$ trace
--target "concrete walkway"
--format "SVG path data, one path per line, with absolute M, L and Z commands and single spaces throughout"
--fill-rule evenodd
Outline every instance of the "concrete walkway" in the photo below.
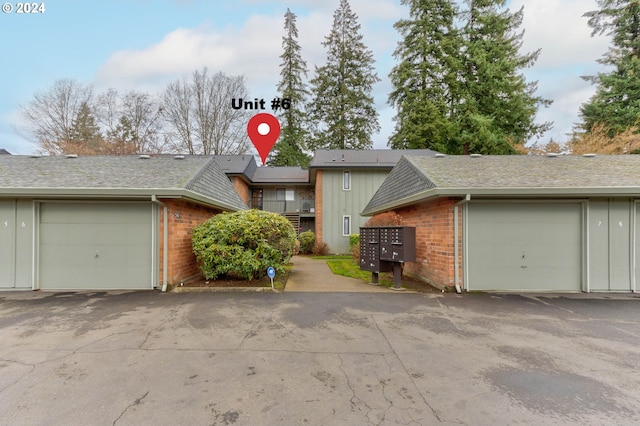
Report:
M 369 293 L 379 292 L 394 293 L 398 292 L 385 287 L 368 284 L 359 279 L 351 278 L 333 274 L 325 260 L 315 259 L 302 256 L 294 256 L 291 260 L 293 267 L 289 277 L 285 288 L 285 292 L 346 292 Z

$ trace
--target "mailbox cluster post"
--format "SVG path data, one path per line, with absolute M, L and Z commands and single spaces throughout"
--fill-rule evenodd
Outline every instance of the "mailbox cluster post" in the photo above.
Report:
M 416 255 L 416 238 L 415 227 L 395 226 L 390 227 L 364 227 L 360 228 L 360 269 L 372 272 L 372 283 L 378 284 L 378 273 L 393 271 L 394 277 L 394 288 L 399 290 L 401 286 L 402 268 L 402 263 L 415 261 Z

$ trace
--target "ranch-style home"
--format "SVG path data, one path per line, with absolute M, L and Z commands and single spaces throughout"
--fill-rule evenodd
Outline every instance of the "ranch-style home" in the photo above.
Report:
M 416 227 L 416 261 L 404 264 L 404 272 L 442 288 L 472 291 L 632 292 L 637 292 L 640 281 L 640 155 L 609 156 L 597 155 L 573 156 L 447 156 L 440 154 L 434 157 L 404 157 L 394 167 L 362 213 L 367 216 L 392 210 L 402 216 L 405 225 Z
M 68 156 L 52 157 L 0 155 L 0 290 L 151 289 L 179 282 L 199 273 L 191 247 L 191 229 L 219 212 L 256 208 L 284 214 L 299 231 L 311 230 L 336 253 L 349 252 L 349 234 L 357 233 L 370 215 L 395 210 L 417 231 L 417 261 L 404 264 L 404 272 L 442 288 L 465 290 L 566 291 L 636 291 L 640 278 L 637 266 L 640 261 L 640 156 L 445 156 L 429 150 L 317 151 L 308 170 L 297 167 L 258 167 L 252 155 L 222 156 Z

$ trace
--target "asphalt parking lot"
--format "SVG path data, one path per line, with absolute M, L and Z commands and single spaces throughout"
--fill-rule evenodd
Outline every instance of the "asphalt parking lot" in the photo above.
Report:
M 640 298 L 634 295 L 611 297 L 476 294 L 342 293 L 223 294 L 219 293 L 162 294 L 158 292 L 82 292 L 78 293 L 0 292 L 0 425 L 171 425 L 182 424 L 205 425 L 324 425 L 415 424 L 476 425 L 639 424 L 640 417 Z

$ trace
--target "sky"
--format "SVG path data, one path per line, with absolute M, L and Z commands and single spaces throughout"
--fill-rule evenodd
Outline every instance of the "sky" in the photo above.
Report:
M 159 94 L 168 83 L 206 66 L 212 74 L 219 71 L 232 76 L 244 74 L 250 98 L 264 98 L 268 103 L 277 93 L 284 15 L 288 7 L 296 14 L 302 55 L 309 68 L 308 80 L 314 76 L 314 66 L 322 66 L 326 60 L 326 50 L 321 44 L 331 29 L 333 12 L 340 0 L 298 0 L 280 1 L 258 0 L 50 0 L 37 3 L 44 4 L 44 12 L 36 14 L 16 14 L 17 2 L 9 2 L 13 11 L 0 14 L 0 147 L 14 154 L 30 154 L 38 152 L 38 147 L 15 131 L 21 127 L 19 107 L 28 103 L 36 92 L 48 90 L 57 79 L 76 79 L 79 83 L 92 85 L 97 94 L 111 88 L 121 91 L 135 90 Z M 555 126 L 542 137 L 542 143 L 552 139 L 563 142 L 575 123 L 579 122 L 578 108 L 593 95 L 595 88 L 579 77 L 605 71 L 597 61 L 608 48 L 609 40 L 605 37 L 592 37 L 584 12 L 597 9 L 595 0 L 508 0 L 508 6 L 512 11 L 524 6 L 522 53 L 543 49 L 535 66 L 523 71 L 528 81 L 538 81 L 538 95 L 553 101 L 552 106 L 539 110 L 537 122 L 553 121 Z M 393 51 L 400 38 L 392 25 L 399 19 L 408 17 L 408 8 L 400 4 L 400 0 L 350 0 L 352 10 L 357 14 L 365 44 L 374 54 L 376 71 L 381 80 L 373 89 L 381 130 L 373 136 L 374 148 L 385 149 L 394 127 L 394 110 L 386 103 L 391 87 L 388 75 L 394 65 Z

